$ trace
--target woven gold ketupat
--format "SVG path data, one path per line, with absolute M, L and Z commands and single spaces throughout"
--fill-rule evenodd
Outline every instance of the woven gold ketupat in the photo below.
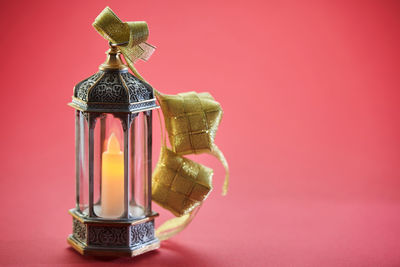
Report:
M 191 92 L 174 95 L 168 95 L 155 91 L 163 113 L 166 128 L 173 152 L 166 148 L 165 140 L 160 154 L 160 158 L 152 177 L 152 199 L 161 206 L 171 211 L 177 218 L 167 221 L 155 231 L 160 240 L 165 240 L 182 231 L 194 217 L 197 211 L 212 189 L 212 169 L 181 156 L 189 154 L 208 153 L 218 158 L 226 170 L 226 175 L 223 190 L 223 195 L 227 194 L 229 172 L 228 165 L 223 155 L 214 142 L 216 132 L 222 117 L 222 109 L 219 103 L 215 101 L 209 93 L 201 93 Z
M 204 201 L 212 190 L 212 180 L 213 170 L 184 157 L 182 157 L 165 147 L 162 146 L 161 157 L 154 171 L 152 185 L 152 198 L 162 207 L 170 211 L 176 216 L 181 216 L 190 212 Z
M 212 151 L 215 135 L 223 113 L 219 103 L 215 101 L 209 93 L 204 93 L 188 92 L 175 95 L 169 95 L 158 93 L 158 99 L 162 108 L 166 127 L 168 135 L 173 151 L 180 155 L 204 153 Z

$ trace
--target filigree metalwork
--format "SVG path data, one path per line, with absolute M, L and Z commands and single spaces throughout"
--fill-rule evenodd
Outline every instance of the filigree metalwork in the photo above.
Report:
M 157 107 L 155 100 L 154 101 L 150 101 L 146 102 L 131 104 L 129 107 L 129 109 L 132 111 L 143 109 L 154 107 L 152 108 Z
M 83 111 L 94 112 L 124 112 L 133 113 L 145 110 L 157 108 L 157 106 L 152 87 L 148 84 L 140 80 L 130 73 L 126 72 L 110 71 L 101 71 L 100 71 L 75 86 L 74 91 L 74 96 L 70 105 L 75 108 Z
M 154 239 L 154 221 L 148 221 L 148 222 L 141 224 L 136 225 L 132 225 L 130 228 L 130 244 L 131 246 L 135 246 L 149 241 L 153 239 Z
M 105 72 L 99 71 L 93 75 L 77 84 L 75 88 L 74 96 L 84 101 L 87 101 L 87 94 L 88 92 L 104 73 Z
M 96 226 L 90 225 L 89 230 L 88 239 L 89 245 L 107 247 L 124 247 L 129 246 L 128 239 L 128 227 L 124 226 L 120 227 L 106 226 Z
M 128 73 L 121 73 L 120 75 L 129 91 L 129 96 L 130 102 L 139 102 L 153 98 L 153 90 L 151 86 L 141 81 L 131 74 L 132 73 L 126 72 Z
M 128 103 L 129 99 L 127 91 L 124 87 L 121 81 L 118 73 L 114 72 L 106 72 L 100 81 L 93 87 L 89 90 L 88 95 L 88 102 L 112 103 Z
M 85 224 L 81 223 L 79 220 L 73 219 L 73 236 L 78 240 L 84 243 L 86 242 L 87 230 Z

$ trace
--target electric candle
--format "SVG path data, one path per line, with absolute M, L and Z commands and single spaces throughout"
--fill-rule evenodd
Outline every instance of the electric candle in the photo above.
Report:
M 124 165 L 123 154 L 120 150 L 119 142 L 117 138 L 113 132 L 108 139 L 107 151 L 103 152 L 102 173 L 102 187 L 101 198 L 102 216 L 106 218 L 113 218 L 121 216 L 124 210 Z

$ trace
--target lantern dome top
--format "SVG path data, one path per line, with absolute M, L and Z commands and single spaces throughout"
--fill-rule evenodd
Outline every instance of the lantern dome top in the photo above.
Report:
M 140 80 L 130 73 L 126 65 L 124 65 L 120 58 L 120 54 L 117 46 L 110 45 L 110 49 L 107 52 L 107 59 L 104 63 L 100 65 L 98 72 L 77 84 L 74 88 L 74 93 L 72 101 L 69 105 L 78 110 L 90 112 L 125 112 L 134 113 L 153 109 L 158 107 L 155 100 L 154 95 L 153 88 L 145 82 Z

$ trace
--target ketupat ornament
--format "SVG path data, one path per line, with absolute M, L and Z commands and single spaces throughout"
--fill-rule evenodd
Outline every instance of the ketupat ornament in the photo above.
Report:
M 135 69 L 134 64 L 138 59 L 147 60 L 156 49 L 147 43 L 148 29 L 146 22 L 122 22 L 108 6 L 94 20 L 93 26 L 110 44 L 107 61 L 100 66 L 99 72 L 78 84 L 74 89 L 73 101 L 70 105 L 76 109 L 76 155 L 77 205 L 70 212 L 73 217 L 73 233 L 67 241 L 82 254 L 108 255 L 121 256 L 127 255 L 134 256 L 158 248 L 160 240 L 165 240 L 180 232 L 189 224 L 212 189 L 212 180 L 213 170 L 183 156 L 191 154 L 207 153 L 219 158 L 226 171 L 223 194 L 227 193 L 229 173 L 228 165 L 222 153 L 214 143 L 215 135 L 222 117 L 222 109 L 219 103 L 208 93 L 191 92 L 174 95 L 166 95 L 152 88 Z M 151 163 L 151 138 L 152 110 L 157 107 L 155 100 L 159 103 L 163 114 L 166 131 L 171 147 L 167 148 L 166 135 L 161 133 L 163 143 L 157 165 L 152 176 Z M 151 210 L 151 199 L 177 216 L 167 221 L 154 232 L 154 218 L 158 215 Z M 136 195 L 138 188 L 137 180 L 142 177 L 143 194 Z M 84 203 L 85 195 L 84 188 L 85 178 L 88 189 L 88 203 Z M 121 61 L 121 53 L 134 75 L 129 74 L 128 69 Z M 144 162 L 143 166 L 135 167 L 139 162 Z M 88 152 L 85 144 L 88 139 Z M 96 151 L 95 144 L 100 144 Z M 121 133 L 118 139 L 118 128 Z M 140 199 L 140 195 L 144 195 L 144 199 Z M 97 178 L 97 187 L 94 185 Z

